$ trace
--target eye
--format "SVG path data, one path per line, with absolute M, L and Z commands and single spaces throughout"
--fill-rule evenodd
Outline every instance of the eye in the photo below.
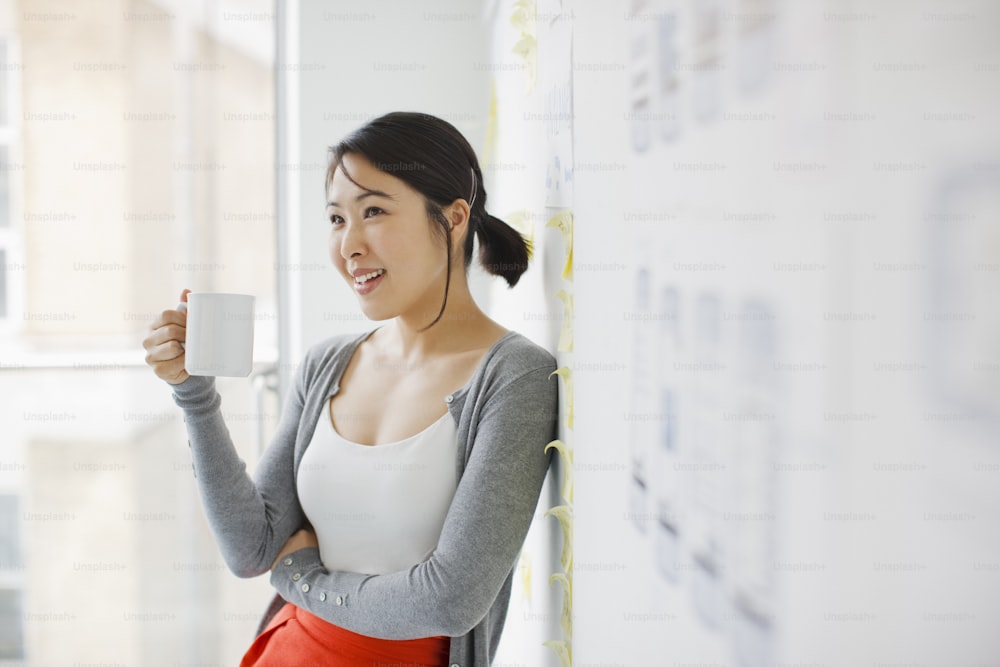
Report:
M 343 223 L 343 218 L 340 216 L 336 214 L 332 214 L 329 219 L 331 223 L 331 224 L 336 225 Z
M 382 209 L 373 206 L 366 208 L 365 213 L 366 217 L 368 217 L 379 214 L 384 213 Z

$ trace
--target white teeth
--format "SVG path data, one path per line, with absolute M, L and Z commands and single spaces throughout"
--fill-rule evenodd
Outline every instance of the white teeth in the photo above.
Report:
M 383 269 L 379 269 L 370 273 L 355 278 L 357 283 L 362 284 L 366 282 L 383 274 L 386 271 Z

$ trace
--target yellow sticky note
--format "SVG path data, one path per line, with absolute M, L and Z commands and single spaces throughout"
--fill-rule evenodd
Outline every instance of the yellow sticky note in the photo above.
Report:
M 561 289 L 556 292 L 556 296 L 562 301 L 563 307 L 563 314 L 559 340 L 557 344 L 557 350 L 564 352 L 573 352 L 573 323 L 574 319 L 573 304 L 573 294 Z
M 523 32 L 529 32 L 533 35 L 535 31 L 536 11 L 536 3 L 532 0 L 516 0 L 513 4 L 514 8 L 510 20 L 512 25 Z
M 572 569 L 573 555 L 573 515 L 572 506 L 563 504 L 553 507 L 545 512 L 545 516 L 553 516 L 559 521 L 563 534 L 563 546 L 560 558 L 561 566 L 564 572 L 568 572 Z
M 543 642 L 543 645 L 553 650 L 560 659 L 560 663 L 562 667 L 572 667 L 571 646 L 569 641 L 563 640 L 551 640 Z
M 561 495 L 567 503 L 573 503 L 574 487 L 573 458 L 573 449 L 560 440 L 554 440 L 545 446 L 545 453 L 551 448 L 556 449 L 562 458 L 563 464 L 563 479 Z
M 574 417 L 573 398 L 573 391 L 572 370 L 568 367 L 561 367 L 552 373 L 562 378 L 563 382 L 563 393 L 565 398 L 566 418 L 567 428 L 572 429 Z
M 526 78 L 525 94 L 531 93 L 534 88 L 537 78 L 537 42 L 534 36 L 528 35 L 523 35 L 513 48 L 513 52 L 520 57 L 525 67 L 526 74 Z
M 522 551 L 519 561 L 518 569 L 520 576 L 522 588 L 522 597 L 530 606 L 531 600 L 531 578 L 532 574 L 531 561 L 527 551 Z
M 571 211 L 564 211 L 555 215 L 546 223 L 546 227 L 554 227 L 559 229 L 563 239 L 566 261 L 562 273 L 563 280 L 572 280 L 573 276 L 573 215 Z
M 490 91 L 490 98 L 484 143 L 480 165 L 484 169 L 488 168 L 493 158 L 497 140 L 498 128 L 498 98 L 496 90 L 496 80 L 491 78 Z
M 572 639 L 572 576 L 565 573 L 555 573 L 549 577 L 549 581 L 550 587 L 555 580 L 562 585 L 563 591 L 563 598 L 560 617 L 560 624 L 566 639 Z
M 537 77 L 537 64 L 536 5 L 533 0 L 516 0 L 510 22 L 519 32 L 519 39 L 512 49 L 513 53 L 519 56 L 524 64 L 527 76 L 526 85 L 526 93 L 530 93 L 534 88 Z

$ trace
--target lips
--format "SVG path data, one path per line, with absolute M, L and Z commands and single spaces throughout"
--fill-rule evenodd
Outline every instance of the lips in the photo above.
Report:
M 369 294 L 379 286 L 384 279 L 386 273 L 385 269 L 366 269 L 358 269 L 352 272 L 354 279 L 354 290 L 360 297 Z

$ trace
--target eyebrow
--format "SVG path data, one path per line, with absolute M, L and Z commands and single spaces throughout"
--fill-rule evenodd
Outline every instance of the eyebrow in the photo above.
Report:
M 378 190 L 369 190 L 355 197 L 355 202 L 359 202 L 368 197 L 373 196 L 377 196 L 386 198 L 395 201 L 395 197 L 385 192 Z M 339 203 L 331 201 L 326 205 L 329 207 L 340 207 Z

